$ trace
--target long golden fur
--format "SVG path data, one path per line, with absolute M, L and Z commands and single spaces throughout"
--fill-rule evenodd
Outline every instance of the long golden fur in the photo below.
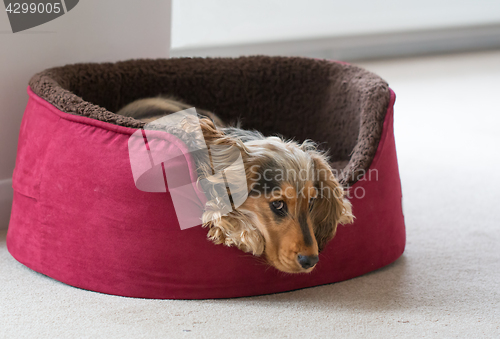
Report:
M 353 217 L 350 203 L 345 197 L 344 190 L 335 177 L 329 164 L 327 155 L 318 149 L 312 141 L 298 142 L 277 137 L 265 137 L 258 132 L 245 130 L 235 127 L 223 127 L 222 121 L 210 112 L 203 111 L 204 116 L 199 121 L 212 161 L 219 163 L 233 163 L 234 152 L 227 151 L 232 147 L 239 149 L 243 160 L 247 184 L 248 196 L 244 203 L 231 212 L 224 214 L 217 198 L 207 202 L 202 220 L 203 224 L 208 230 L 208 238 L 216 244 L 223 244 L 235 247 L 258 256 L 264 255 L 268 263 L 281 271 L 291 273 L 302 273 L 312 271 L 319 259 L 318 254 L 335 235 L 338 224 L 352 223 Z M 149 121 L 173 112 L 178 108 L 184 109 L 189 106 L 177 100 L 162 97 L 145 99 L 130 104 L 117 113 Z M 212 168 L 200 166 L 199 170 L 200 178 L 211 178 L 213 173 Z M 231 181 L 231 171 L 226 171 L 226 180 Z

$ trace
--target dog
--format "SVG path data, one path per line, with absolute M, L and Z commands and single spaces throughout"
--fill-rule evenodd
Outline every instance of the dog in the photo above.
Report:
M 199 116 L 199 123 L 207 146 L 212 150 L 218 146 L 235 147 L 240 151 L 244 165 L 248 196 L 242 204 L 229 213 L 221 213 L 217 199 L 210 200 L 206 203 L 201 224 L 208 229 L 208 238 L 216 244 L 223 244 L 233 246 L 257 256 L 263 256 L 270 265 L 283 272 L 290 273 L 309 273 L 315 268 L 319 260 L 319 254 L 330 240 L 335 236 L 338 224 L 347 224 L 353 221 L 352 207 L 345 195 L 344 189 L 335 178 L 326 153 L 319 150 L 314 142 L 307 140 L 301 143 L 275 136 L 264 137 L 260 132 L 241 129 L 239 125 L 229 127 L 218 117 L 209 111 L 197 109 Z M 166 115 L 193 107 L 174 97 L 147 98 L 134 101 L 116 113 L 146 122 L 151 122 Z M 212 168 L 200 165 L 198 169 L 200 178 L 208 178 L 214 173 Z M 218 153 L 211 151 L 211 158 L 227 159 L 228 155 L 223 151 Z

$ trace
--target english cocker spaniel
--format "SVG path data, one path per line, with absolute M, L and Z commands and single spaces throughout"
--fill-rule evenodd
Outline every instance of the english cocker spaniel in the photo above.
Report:
M 319 261 L 318 254 L 335 235 L 338 224 L 352 223 L 353 219 L 350 202 L 346 199 L 344 190 L 335 177 L 329 164 L 327 155 L 316 147 L 315 143 L 311 141 L 298 142 L 274 136 L 266 137 L 258 132 L 227 126 L 213 113 L 197 109 L 204 140 L 211 150 L 211 162 L 217 157 L 228 160 L 227 147 L 238 149 L 243 159 L 248 195 L 245 201 L 229 213 L 221 213 L 217 199 L 210 200 L 206 203 L 202 218 L 203 226 L 208 229 L 208 238 L 216 244 L 223 244 L 236 247 L 246 252 L 250 252 L 257 256 L 263 255 L 269 264 L 281 271 L 291 273 L 304 273 L 311 272 Z M 133 117 L 146 122 L 151 122 L 166 115 L 187 109 L 192 107 L 170 97 L 157 97 L 137 100 L 122 108 L 117 114 Z M 213 171 L 211 166 L 199 165 L 200 178 L 209 178 Z M 225 176 L 223 180 L 232 180 Z

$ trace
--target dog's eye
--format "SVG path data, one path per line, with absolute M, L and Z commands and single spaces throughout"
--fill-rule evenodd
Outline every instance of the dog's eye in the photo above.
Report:
M 274 201 L 270 203 L 271 210 L 275 213 L 281 216 L 284 216 L 287 212 L 287 207 L 284 201 L 282 200 L 277 200 L 279 201 Z
M 280 200 L 276 201 L 273 201 L 272 204 L 273 208 L 277 210 L 281 210 L 285 206 L 284 201 Z

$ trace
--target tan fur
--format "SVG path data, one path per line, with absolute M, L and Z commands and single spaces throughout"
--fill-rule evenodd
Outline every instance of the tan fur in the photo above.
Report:
M 236 247 L 257 256 L 264 255 L 269 264 L 281 271 L 291 273 L 308 273 L 316 267 L 303 268 L 298 260 L 298 256 L 316 256 L 335 235 L 338 224 L 352 223 L 353 219 L 351 204 L 345 197 L 344 190 L 334 176 L 326 154 L 317 150 L 313 142 L 307 141 L 301 144 L 276 137 L 264 137 L 256 132 L 247 132 L 237 129 L 220 129 L 216 122 L 221 120 L 210 113 L 210 118 L 199 119 L 205 141 L 210 150 L 211 163 L 230 164 L 241 154 L 245 168 L 247 188 L 251 194 L 242 205 L 226 215 L 222 213 L 223 204 L 218 198 L 214 198 L 206 203 L 202 221 L 204 227 L 208 228 L 208 238 L 216 244 Z M 275 174 L 283 171 L 283 176 L 274 175 L 272 182 L 278 185 L 273 191 L 260 194 L 256 189 L 263 177 L 259 171 L 269 171 Z M 198 169 L 199 177 L 214 187 L 224 183 L 219 179 L 213 179 L 214 169 L 205 161 Z M 288 213 L 279 216 L 271 207 L 273 201 L 285 203 Z M 140 101 L 127 105 L 127 113 L 134 117 L 133 109 L 141 105 Z M 226 179 L 230 182 L 240 174 L 225 170 Z M 157 98 L 142 103 L 158 105 Z M 189 121 L 182 128 L 187 131 L 193 127 Z M 242 138 L 248 139 L 243 143 Z M 168 105 L 175 105 L 170 101 Z
M 286 141 L 276 137 L 271 137 L 242 144 L 239 140 L 229 138 L 216 128 L 207 120 L 202 123 L 202 129 L 208 144 L 223 144 L 239 147 L 247 170 L 248 190 L 252 189 L 255 180 L 249 168 L 264 166 L 263 160 L 271 158 L 278 162 L 295 165 L 286 168 L 296 172 L 305 170 L 306 180 L 299 183 L 303 193 L 298 193 L 293 184 L 287 183 L 282 184 L 278 193 L 269 198 L 251 196 L 235 211 L 226 216 L 214 218 L 216 207 L 209 204 L 204 215 L 204 227 L 209 228 L 208 236 L 214 243 L 235 246 L 244 251 L 259 255 L 264 254 L 270 264 L 283 272 L 294 273 L 310 272 L 314 267 L 304 269 L 297 263 L 297 255 L 317 255 L 335 235 L 338 224 L 352 223 L 353 217 L 350 202 L 344 198 L 344 191 L 334 176 L 324 153 L 316 150 L 311 142 L 300 144 L 293 141 Z M 316 200 L 311 211 L 307 211 L 307 222 L 310 232 L 313 236 L 312 244 L 305 246 L 298 219 L 298 214 L 308 209 L 308 202 L 312 197 Z M 281 222 L 276 222 L 268 205 L 275 200 L 284 200 L 290 208 L 289 215 Z
M 192 106 L 187 104 L 176 98 L 160 96 L 159 97 L 139 99 L 130 103 L 119 110 L 117 114 L 125 116 L 138 118 L 147 123 L 151 122 L 167 114 L 173 113 L 191 108 Z M 224 124 L 221 119 L 214 114 L 206 110 L 197 109 L 197 112 L 208 117 L 213 120 L 218 127 L 224 127 Z M 163 111 L 163 113 L 158 115 L 143 117 L 137 115 L 148 111 Z

